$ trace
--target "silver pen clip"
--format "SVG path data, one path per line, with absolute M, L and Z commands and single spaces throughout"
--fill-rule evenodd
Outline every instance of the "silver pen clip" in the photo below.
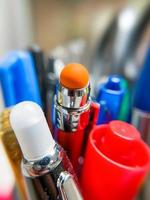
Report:
M 62 200 L 83 200 L 82 196 L 78 189 L 77 185 L 72 175 L 69 173 L 65 171 L 63 173 L 62 171 L 59 177 L 57 182 L 57 186 L 61 194 Z

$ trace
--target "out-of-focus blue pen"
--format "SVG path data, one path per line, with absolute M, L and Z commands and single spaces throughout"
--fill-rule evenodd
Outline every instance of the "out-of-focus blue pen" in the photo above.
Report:
M 109 76 L 107 82 L 102 84 L 100 84 L 97 97 L 97 102 L 100 103 L 100 109 L 99 116 L 97 124 L 101 124 L 108 123 L 109 121 L 117 119 L 119 114 L 122 101 L 124 93 L 124 89 L 121 86 L 122 77 L 115 75 L 111 75 L 113 76 Z
M 9 53 L 7 53 L 9 54 L 0 61 L 0 81 L 4 100 L 5 106 L 8 107 L 14 105 L 19 102 L 27 100 L 33 101 L 41 105 L 41 100 L 38 82 L 34 67 L 33 61 L 30 54 L 24 51 L 14 51 Z

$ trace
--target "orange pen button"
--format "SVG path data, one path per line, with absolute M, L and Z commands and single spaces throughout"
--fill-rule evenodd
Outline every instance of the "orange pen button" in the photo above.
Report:
M 89 75 L 88 71 L 83 65 L 76 63 L 73 63 L 66 65 L 62 71 L 60 75 L 60 81 L 61 85 L 67 88 L 72 89 L 81 89 L 87 86 L 87 85 L 89 81 Z

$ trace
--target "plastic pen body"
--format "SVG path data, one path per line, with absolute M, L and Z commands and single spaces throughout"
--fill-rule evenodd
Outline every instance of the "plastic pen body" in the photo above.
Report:
M 45 67 L 45 59 L 44 54 L 41 48 L 37 45 L 32 45 L 32 46 L 28 48 L 28 50 L 32 58 L 35 70 L 37 77 L 40 93 L 41 94 L 42 106 L 45 114 L 46 112 L 46 91 L 45 78 L 46 74 Z
M 0 79 L 4 100 L 6 108 L 7 107 L 14 105 L 19 102 L 26 100 L 34 101 L 40 105 L 41 105 L 41 100 L 38 83 L 32 59 L 29 53 L 21 51 L 13 51 L 15 52 L 10 52 L 0 63 Z
M 89 119 L 89 110 L 79 116 L 81 117 L 81 123 L 78 128 L 76 131 L 72 132 L 63 131 L 60 129 L 56 128 L 55 131 L 56 138 L 59 144 L 66 150 L 69 157 L 72 163 L 75 170 L 77 169 L 78 164 L 78 160 L 80 156 L 82 148 L 84 142 L 85 134 L 85 129 L 87 126 Z M 83 122 L 85 123 L 82 124 L 82 122 Z
M 149 93 L 150 85 L 150 76 L 149 78 L 150 70 L 150 45 L 148 51 L 148 52 L 140 74 L 137 81 L 135 88 L 133 102 L 133 107 L 134 107 L 133 111 L 132 122 L 137 128 L 141 133 L 141 135 L 145 142 L 150 145 L 150 91 Z
M 88 109 L 79 115 L 78 110 L 71 112 L 73 113 L 70 112 L 71 121 L 65 122 L 64 121 L 65 130 L 67 131 L 64 131 L 60 128 L 55 127 L 55 138 L 58 142 L 66 151 L 72 163 L 75 170 L 76 171 L 78 172 L 79 158 L 84 156 L 84 154 L 88 137 L 89 133 L 95 124 L 96 124 L 99 110 L 99 108 L 98 104 L 93 102 L 89 101 L 85 108 Z M 60 120 L 61 113 L 61 109 L 60 109 L 56 111 L 57 113 L 56 117 L 60 124 L 62 124 Z M 75 125 L 74 127 L 70 127 L 71 125 Z M 70 128 L 72 128 L 72 132 L 71 130 Z M 70 126 L 69 124 L 70 122 Z

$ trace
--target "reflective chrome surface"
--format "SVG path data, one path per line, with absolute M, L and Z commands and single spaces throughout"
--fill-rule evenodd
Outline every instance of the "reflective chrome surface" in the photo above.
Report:
M 64 131 L 69 132 L 71 133 L 76 131 L 78 128 L 79 123 L 80 125 L 80 118 L 82 114 L 90 109 L 91 102 L 90 101 L 84 106 L 77 109 L 71 109 L 65 108 L 61 106 L 55 101 L 55 123 L 57 127 L 58 128 Z
M 88 83 L 87 87 L 80 89 L 74 89 L 76 90 L 69 89 L 64 87 L 59 84 L 57 90 L 57 92 L 55 96 L 55 106 L 54 104 L 55 110 L 55 124 L 57 127 L 58 128 L 64 131 L 69 132 L 71 133 L 76 131 L 78 128 L 79 123 L 80 125 L 80 120 L 82 113 L 83 113 L 89 110 L 91 104 L 90 97 L 90 86 Z
M 64 171 L 64 172 L 61 173 L 58 180 L 57 185 L 62 195 L 62 199 L 65 200 L 83 200 L 82 196 L 81 195 L 81 194 L 77 188 L 77 185 L 74 179 L 70 173 Z
M 57 144 L 56 144 L 53 152 L 50 153 L 42 158 L 38 160 L 31 161 L 23 160 L 22 165 L 22 170 L 24 177 L 28 194 L 28 199 L 31 200 L 81 200 L 82 198 L 79 191 L 76 181 L 76 177 L 74 174 L 72 166 L 65 153 L 63 149 Z M 73 191 L 76 198 L 75 197 L 69 194 L 74 194 L 72 193 Z M 68 188 L 68 184 L 69 182 L 69 186 Z
M 59 165 L 59 164 L 62 160 L 64 155 L 64 151 L 63 150 L 60 146 L 56 144 L 53 152 L 51 152 L 47 155 L 46 155 L 38 160 L 34 160 L 28 161 L 30 160 L 23 159 L 22 166 L 22 171 L 25 176 L 30 177 L 37 177 L 47 173 L 52 170 L 57 166 Z
M 80 108 L 84 106 L 89 100 L 90 89 L 90 85 L 88 84 L 85 88 L 79 89 L 69 89 L 64 87 L 59 84 L 57 88 L 56 99 L 56 100 L 58 103 L 60 105 L 67 108 Z

